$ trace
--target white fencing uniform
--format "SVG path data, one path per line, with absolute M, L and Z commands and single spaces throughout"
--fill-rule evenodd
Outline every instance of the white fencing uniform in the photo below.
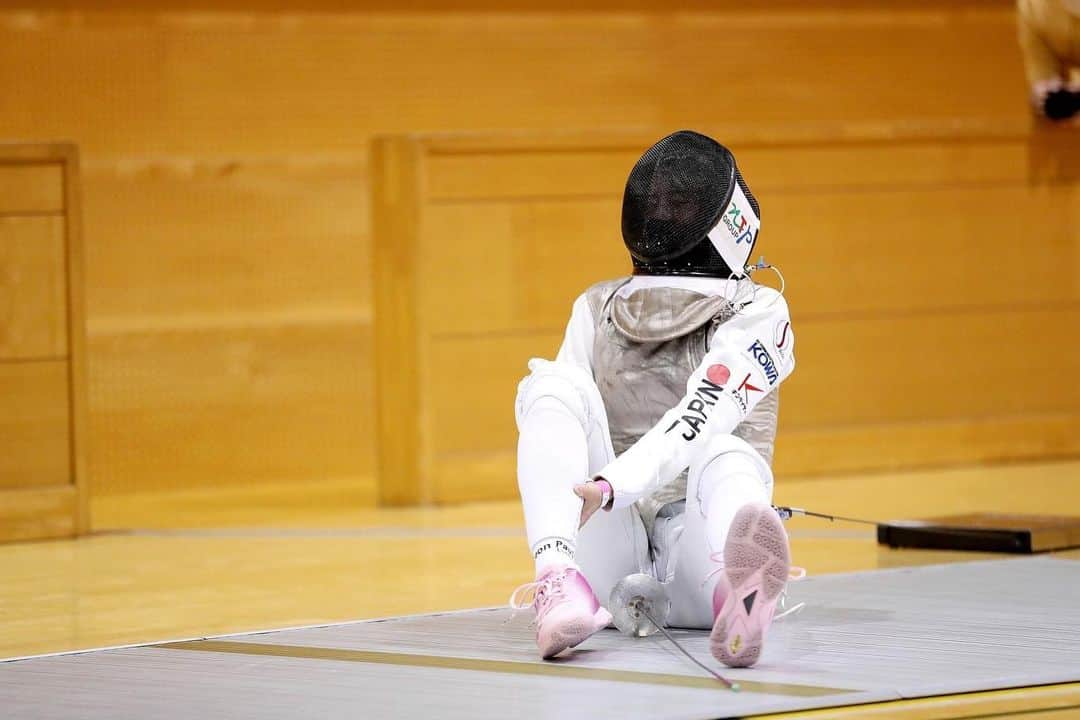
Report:
M 718 566 L 709 556 L 721 551 L 728 526 L 739 507 L 750 502 L 771 502 L 773 481 L 770 466 L 775 435 L 779 384 L 794 370 L 794 340 L 786 304 L 780 293 L 746 279 L 637 276 L 596 285 L 576 300 L 561 349 L 554 361 L 534 359 L 517 395 L 516 412 L 519 429 L 518 475 L 530 546 L 535 551 L 565 545 L 604 603 L 616 581 L 633 572 L 649 572 L 668 584 L 672 607 L 669 625 L 705 629 L 712 626 L 712 584 L 703 581 Z M 598 512 L 577 532 L 581 503 L 571 489 L 590 477 L 604 477 L 614 489 L 614 509 Z

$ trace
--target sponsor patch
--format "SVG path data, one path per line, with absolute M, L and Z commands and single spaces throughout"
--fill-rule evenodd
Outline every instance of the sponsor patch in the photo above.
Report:
M 790 322 L 786 321 L 781 321 L 776 326 L 774 333 L 774 343 L 777 349 L 780 350 L 782 355 L 785 354 L 788 347 L 790 332 Z
M 551 550 L 564 554 L 573 560 L 574 553 L 570 546 L 560 538 L 550 537 L 542 540 L 536 547 L 534 551 L 534 559 L 538 558 L 541 553 Z
M 752 247 L 758 233 L 760 222 L 741 188 L 737 186 L 733 191 L 732 198 L 721 218 L 721 223 L 734 240 L 736 245 L 744 242 Z
M 762 368 L 770 385 L 773 385 L 778 381 L 779 375 L 772 357 L 764 345 L 759 341 L 755 341 L 748 349 L 758 363 Z
M 716 225 L 708 232 L 707 237 L 727 264 L 737 275 L 741 275 L 754 244 L 760 228 L 760 220 L 748 198 L 739 185 L 735 183 L 730 201 L 725 207 Z
M 739 386 L 731 391 L 731 396 L 744 414 L 749 411 L 750 395 L 751 392 L 760 393 L 764 392 L 762 388 L 757 387 L 750 382 L 751 374 L 747 374 Z

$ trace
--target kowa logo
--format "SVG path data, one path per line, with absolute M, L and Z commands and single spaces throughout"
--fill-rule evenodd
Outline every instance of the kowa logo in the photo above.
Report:
M 710 412 L 723 392 L 723 386 L 713 382 L 706 376 L 694 393 L 694 397 L 686 404 L 683 415 L 665 431 L 669 433 L 677 427 L 683 426 L 682 439 L 690 441 L 697 437 L 709 417 Z M 708 375 L 715 378 L 730 376 L 730 372 L 723 365 L 715 365 L 709 368 Z
M 755 341 L 748 349 L 758 363 L 764 371 L 770 385 L 774 385 L 778 379 L 779 375 L 771 356 L 763 344 L 759 341 Z

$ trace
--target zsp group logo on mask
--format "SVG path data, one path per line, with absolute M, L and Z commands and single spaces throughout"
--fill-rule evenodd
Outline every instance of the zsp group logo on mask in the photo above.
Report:
M 745 241 L 751 245 L 756 237 L 750 228 L 750 223 L 743 214 L 740 208 L 732 204 L 722 218 L 724 225 L 735 239 L 736 244 Z
M 758 363 L 764 371 L 770 385 L 774 385 L 778 379 L 779 375 L 771 356 L 763 344 L 759 341 L 755 341 L 748 349 Z

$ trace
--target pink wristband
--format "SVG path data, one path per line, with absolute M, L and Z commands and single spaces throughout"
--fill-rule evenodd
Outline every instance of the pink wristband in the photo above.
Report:
M 594 482 L 601 487 L 602 494 L 601 509 L 609 512 L 612 508 L 614 499 L 613 494 L 613 488 L 607 480 L 602 478 L 598 478 L 592 482 Z

